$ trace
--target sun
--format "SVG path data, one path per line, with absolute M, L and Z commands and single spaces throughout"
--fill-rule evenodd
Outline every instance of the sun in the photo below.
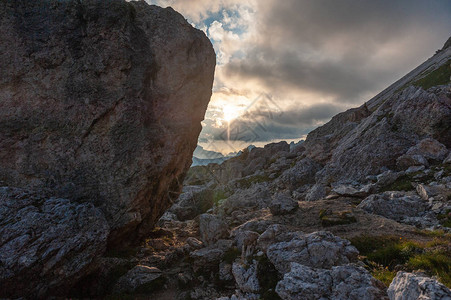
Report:
M 232 105 L 225 105 L 223 108 L 223 114 L 224 120 L 225 120 L 229 123 L 240 115 L 240 111 L 239 110 L 236 106 Z

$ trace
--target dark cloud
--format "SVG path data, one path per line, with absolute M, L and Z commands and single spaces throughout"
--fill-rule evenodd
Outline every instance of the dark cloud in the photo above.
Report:
M 323 104 L 317 104 L 310 107 L 292 107 L 282 111 L 273 109 L 268 103 L 263 103 L 262 105 L 252 108 L 240 117 L 231 122 L 229 129 L 225 126 L 218 127 L 210 126 L 205 127 L 202 134 L 203 139 L 216 140 L 235 140 L 246 141 L 251 143 L 257 141 L 269 141 L 277 139 L 299 139 L 306 134 L 317 125 L 326 121 L 332 116 L 344 109 L 340 106 L 327 103 Z
M 451 1 L 384 1 L 322 0 L 310 1 L 288 0 L 281 1 L 267 0 L 259 5 L 260 42 L 251 47 L 244 59 L 235 60 L 225 66 L 225 76 L 258 79 L 269 87 L 272 92 L 277 93 L 284 89 L 312 91 L 327 95 L 342 103 L 361 103 L 368 99 L 361 99 L 365 94 L 378 92 L 435 52 L 450 34 L 451 22 Z
M 310 61 L 305 59 L 298 53 L 292 52 L 274 51 L 274 49 L 260 47 L 255 49 L 251 52 L 248 59 L 229 63 L 225 69 L 226 76 L 250 77 L 259 79 L 276 94 L 278 90 L 286 89 L 302 91 L 316 92 L 332 96 L 341 102 L 350 102 L 363 101 L 357 97 L 375 88 L 381 88 L 381 80 L 387 76 L 393 75 L 387 70 L 375 70 L 371 71 L 367 70 L 360 64 L 358 60 L 344 59 L 337 62 L 331 60 L 317 61 Z

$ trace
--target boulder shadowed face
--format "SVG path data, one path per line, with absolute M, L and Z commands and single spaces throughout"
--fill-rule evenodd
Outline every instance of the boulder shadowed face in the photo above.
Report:
M 179 193 L 185 172 L 190 164 L 204 114 L 210 98 L 215 64 L 215 55 L 211 44 L 203 33 L 191 27 L 181 15 L 169 8 L 165 9 L 138 2 L 88 0 L 83 2 L 71 1 L 58 2 L 46 1 L 27 2 L 15 1 L 2 6 L 2 32 L 10 33 L 2 37 L 0 60 L 2 67 L 2 88 L 0 92 L 0 178 L 6 185 L 47 190 L 49 195 L 62 197 L 79 202 L 92 202 L 103 211 L 112 230 L 109 240 L 112 244 L 129 242 L 147 232 Z

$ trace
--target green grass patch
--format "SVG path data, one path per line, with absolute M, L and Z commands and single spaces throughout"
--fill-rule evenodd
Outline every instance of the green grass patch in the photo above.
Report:
M 389 185 L 384 187 L 381 191 L 381 192 L 390 191 L 409 191 L 414 190 L 414 186 L 412 184 L 412 177 L 410 176 L 404 175 L 397 179 L 396 181 Z
M 416 229 L 417 234 L 419 234 L 427 237 L 431 237 L 448 240 L 451 242 L 451 234 L 446 233 L 445 231 L 440 229 L 438 230 L 424 230 Z
M 215 190 L 213 194 L 213 202 L 215 205 L 219 205 L 220 201 L 226 199 L 228 197 L 226 193 L 224 191 L 220 190 Z
M 439 281 L 451 288 L 451 237 L 441 232 L 430 232 L 427 236 L 434 236 L 434 240 L 427 242 L 419 242 L 392 236 L 379 236 L 375 237 L 369 236 L 361 236 L 350 239 L 351 243 L 359 250 L 364 262 L 374 277 L 388 285 L 396 274 L 396 271 L 401 270 L 408 271 L 421 270 L 425 272 L 430 276 L 437 276 Z
M 413 254 L 417 252 L 421 252 L 422 247 L 418 244 L 414 242 L 391 236 L 382 236 L 378 237 L 364 236 L 360 236 L 350 240 L 353 245 L 358 249 L 361 255 L 365 256 L 370 261 L 383 266 L 391 268 L 397 265 L 406 263 Z
M 451 288 L 451 251 L 433 251 L 431 252 L 423 253 L 410 258 L 408 262 L 408 266 L 413 269 L 420 269 L 426 271 L 430 275 L 437 276 L 439 280 L 446 286 Z
M 426 90 L 434 86 L 443 85 L 447 85 L 450 81 L 451 72 L 451 68 L 450 66 L 451 60 L 448 60 L 446 63 L 437 69 L 431 72 L 424 77 L 414 82 L 413 85 L 422 87 L 422 88 Z
M 253 184 L 257 183 L 266 182 L 271 180 L 268 175 L 264 174 L 265 175 L 259 175 L 251 176 L 239 179 L 238 181 L 237 179 L 237 184 L 242 188 L 250 188 Z
M 440 222 L 442 226 L 446 227 L 451 228 L 451 210 L 447 210 L 444 214 L 439 214 L 437 217 L 437 218 Z
M 372 276 L 374 277 L 383 283 L 384 283 L 384 285 L 388 287 L 396 275 L 397 272 L 395 271 L 390 270 L 386 267 L 379 267 L 381 266 L 374 268 L 371 272 Z

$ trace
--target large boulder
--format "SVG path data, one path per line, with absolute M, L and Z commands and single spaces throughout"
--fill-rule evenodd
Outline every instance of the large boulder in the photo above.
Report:
M 406 154 L 411 155 L 420 155 L 424 157 L 433 161 L 440 162 L 444 160 L 448 154 L 448 150 L 445 145 L 441 144 L 436 140 L 431 138 L 427 138 L 422 140 L 416 145 L 408 150 Z
M 273 244 L 267 248 L 267 255 L 269 259 L 274 265 L 280 273 L 284 274 L 290 271 L 290 263 L 295 262 L 307 266 L 317 268 L 331 268 L 332 266 L 346 264 L 356 260 L 359 251 L 346 240 L 342 239 L 328 232 L 321 231 L 305 235 L 300 235 L 287 242 L 281 242 Z
M 94 259 L 105 251 L 109 229 L 108 225 L 101 211 L 89 203 L 76 204 L 66 199 L 56 198 L 47 198 L 18 189 L 0 188 L 0 298 L 10 298 L 25 297 L 34 299 L 43 298 L 49 293 L 64 296 L 69 288 L 81 277 L 91 271 Z
M 363 268 L 351 265 L 333 267 L 331 270 L 315 269 L 296 263 L 292 263 L 290 272 L 284 275 L 284 278 L 277 284 L 276 291 L 279 296 L 284 300 L 299 300 L 322 299 L 350 299 L 373 300 L 388 300 L 383 289 L 383 285 L 375 279 Z
M 447 300 L 451 299 L 451 290 L 444 286 L 434 279 L 416 274 L 404 272 L 398 272 L 387 290 L 390 300 L 408 300 L 412 299 L 431 300 Z
M 416 195 L 408 194 L 404 192 L 383 192 L 385 193 L 371 195 L 362 201 L 357 207 L 367 212 L 385 217 L 397 221 L 402 221 L 406 218 L 419 216 L 429 208 L 428 203 Z
M 19 0 L 3 2 L 0 8 L 0 178 L 4 185 L 26 188 L 45 188 L 53 196 L 80 202 L 91 202 L 102 210 L 111 228 L 110 245 L 133 241 L 147 233 L 163 213 L 178 196 L 184 176 L 189 167 L 211 93 L 215 64 L 215 54 L 211 44 L 203 32 L 195 29 L 179 14 L 172 9 L 148 5 L 143 1 L 103 0 L 69 1 L 44 0 L 36 1 Z

